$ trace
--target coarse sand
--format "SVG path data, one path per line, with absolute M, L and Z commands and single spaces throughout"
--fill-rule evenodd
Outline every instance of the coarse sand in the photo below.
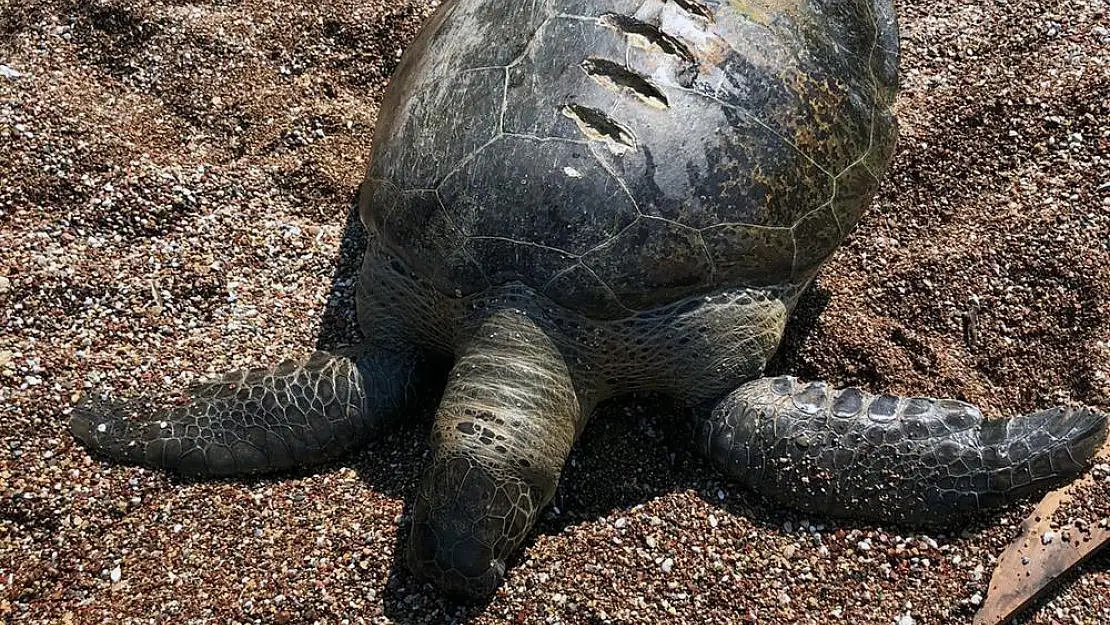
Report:
M 416 481 L 426 461 L 426 417 L 338 463 L 268 479 L 193 482 L 91 459 L 66 433 L 67 414 L 80 394 L 94 390 L 125 396 L 167 389 L 237 367 L 268 365 L 355 337 L 351 284 L 363 239 L 351 216 L 386 80 L 431 7 L 418 0 L 0 0 L 0 620 L 12 623 L 838 623 L 890 625 L 969 623 L 994 565 L 1031 503 L 940 534 L 805 517 L 744 492 L 695 458 L 682 439 L 676 413 L 648 397 L 607 406 L 588 428 L 565 474 L 558 497 L 488 606 L 451 606 L 408 574 L 396 559 Z M 903 55 L 899 153 L 874 207 L 804 299 L 772 369 L 869 390 L 956 397 L 999 417 L 1063 403 L 1110 408 L 1110 5 L 1105 0 L 900 1 Z M 1102 555 L 1068 577 L 1055 598 L 1020 618 L 1023 623 L 1110 624 L 1110 556 Z M 1067 513 L 1093 523 L 1106 517 L 1110 477 L 1101 477 Z

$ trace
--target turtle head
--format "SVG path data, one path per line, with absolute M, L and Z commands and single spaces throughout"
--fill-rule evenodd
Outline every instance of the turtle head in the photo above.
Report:
M 407 556 L 409 569 L 419 577 L 432 582 L 448 595 L 470 602 L 479 602 L 489 598 L 501 584 L 507 567 L 507 560 L 522 541 L 534 519 L 537 508 L 532 502 L 532 490 L 525 481 L 508 475 L 495 475 L 496 471 L 470 458 L 457 457 L 433 464 L 420 490 L 421 505 L 416 506 Z

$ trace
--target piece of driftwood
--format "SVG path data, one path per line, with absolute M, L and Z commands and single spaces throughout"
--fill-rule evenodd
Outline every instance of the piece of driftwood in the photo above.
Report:
M 974 625 L 1000 625 L 1010 622 L 1020 611 L 1048 593 L 1056 581 L 1091 557 L 1110 541 L 1110 521 L 1099 519 L 1079 529 L 1069 524 L 1052 529 L 1053 515 L 1060 506 L 1071 499 L 1075 493 L 1094 482 L 1094 476 L 1089 473 L 1075 482 L 1047 494 L 1023 523 L 1021 532 L 1000 557 L 993 573 L 986 598 L 973 621 Z M 1110 439 L 1097 456 L 1104 459 L 1110 454 Z

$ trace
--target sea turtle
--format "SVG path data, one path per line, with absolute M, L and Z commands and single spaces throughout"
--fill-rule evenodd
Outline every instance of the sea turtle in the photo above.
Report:
M 414 403 L 443 389 L 432 434 L 433 458 L 416 496 L 406 562 L 413 572 L 452 594 L 481 599 L 496 590 L 514 553 L 553 494 L 570 449 L 599 400 L 639 390 L 663 392 L 691 408 L 696 449 L 726 474 L 778 502 L 816 514 L 908 523 L 948 523 L 982 507 L 999 506 L 1069 479 L 1082 470 L 1105 434 L 1107 417 L 1089 408 L 1056 408 L 1007 420 L 984 420 L 977 408 L 957 401 L 898 397 L 762 375 L 801 292 L 863 214 L 891 158 L 897 132 L 890 108 L 897 85 L 898 33 L 891 0 L 449 0 L 435 13 L 403 58 L 384 100 L 359 208 L 370 238 L 357 289 L 358 316 L 365 343 L 264 370 L 241 371 L 189 389 L 188 402 L 133 421 L 120 404 L 87 402 L 73 410 L 71 431 L 87 448 L 117 459 L 205 477 L 282 471 L 343 455 L 414 413 Z

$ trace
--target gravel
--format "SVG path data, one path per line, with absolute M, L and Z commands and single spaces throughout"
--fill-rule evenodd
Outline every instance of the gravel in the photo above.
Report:
M 386 78 L 432 6 L 416 1 L 379 2 L 242 0 L 203 4 L 144 0 L 21 0 L 0 10 L 0 332 L 0 620 L 15 623 L 819 623 L 967 623 L 985 594 L 994 560 L 1014 535 L 1029 503 L 941 533 L 805 518 L 761 500 L 724 480 L 690 454 L 677 416 L 649 397 L 605 406 L 574 453 L 556 500 L 489 605 L 456 607 L 410 577 L 397 560 L 415 484 L 425 462 L 425 418 L 339 463 L 271 479 L 194 482 L 92 460 L 64 430 L 69 410 L 82 393 L 164 391 L 231 368 L 261 365 L 355 338 L 351 287 L 361 239 L 349 220 Z M 1002 417 L 1059 403 L 1110 406 L 1110 73 L 1109 7 L 1104 0 L 981 3 L 900 2 L 904 52 L 899 155 L 874 208 L 805 298 L 773 370 L 881 391 L 957 397 Z M 1104 554 L 1069 576 L 1058 595 L 1021 617 L 1021 623 L 1110 623 L 1110 559 Z M 1059 528 L 1098 525 L 1110 517 L 1110 481 L 1102 478 L 1062 510 Z

